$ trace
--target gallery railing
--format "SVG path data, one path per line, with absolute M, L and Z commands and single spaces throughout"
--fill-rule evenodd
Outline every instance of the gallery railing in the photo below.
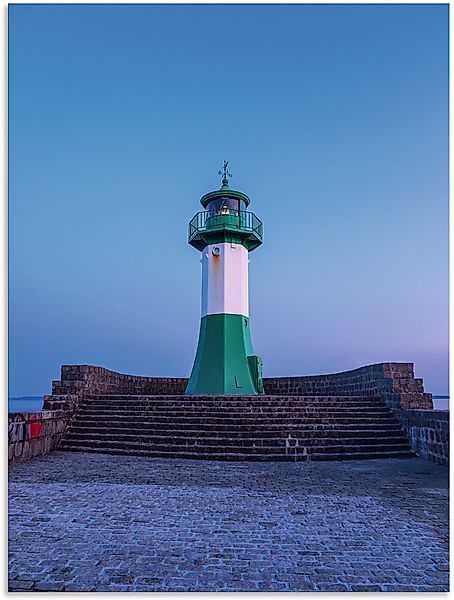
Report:
M 234 229 L 254 233 L 261 241 L 263 238 L 263 224 L 254 213 L 246 211 L 238 211 L 222 208 L 218 210 L 202 211 L 197 213 L 191 220 L 189 224 L 189 231 L 188 240 L 190 241 L 200 232 L 212 229 L 223 228 Z

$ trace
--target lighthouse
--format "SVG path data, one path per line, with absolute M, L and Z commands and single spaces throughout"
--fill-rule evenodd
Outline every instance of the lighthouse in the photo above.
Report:
M 247 210 L 251 200 L 245 193 L 231 189 L 229 183 L 228 161 L 224 161 L 223 170 L 218 172 L 222 177 L 222 186 L 218 190 L 207 193 L 200 200 L 204 210 L 196 214 L 189 223 L 188 243 L 201 252 L 202 281 L 201 319 L 197 351 L 192 371 L 185 393 L 189 395 L 220 394 L 256 395 L 263 394 L 262 369 L 262 359 L 253 353 L 250 330 L 248 280 L 249 253 L 261 245 L 263 240 L 263 225 L 256 215 Z

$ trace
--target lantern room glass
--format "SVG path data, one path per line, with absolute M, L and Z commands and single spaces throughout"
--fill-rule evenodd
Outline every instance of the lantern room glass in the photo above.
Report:
M 244 201 L 235 198 L 225 197 L 219 197 L 214 199 L 207 204 L 206 209 L 210 214 L 210 216 L 219 215 L 238 215 L 239 211 L 244 209 Z

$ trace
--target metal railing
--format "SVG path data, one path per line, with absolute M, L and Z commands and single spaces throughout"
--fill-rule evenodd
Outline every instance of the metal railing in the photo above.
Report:
M 253 233 L 261 240 L 263 239 L 263 224 L 254 213 L 246 211 L 237 211 L 230 209 L 226 210 L 222 208 L 218 210 L 202 211 L 197 213 L 191 220 L 189 224 L 189 242 L 199 231 L 206 231 L 211 229 L 224 228 L 230 228 Z

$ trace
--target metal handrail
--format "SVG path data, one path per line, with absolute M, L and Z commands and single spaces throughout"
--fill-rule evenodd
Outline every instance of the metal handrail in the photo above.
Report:
M 231 227 L 238 230 L 254 232 L 261 241 L 263 238 L 263 224 L 254 213 L 247 211 L 238 211 L 231 209 L 221 208 L 217 210 L 200 211 L 192 218 L 189 224 L 189 242 L 198 232 L 223 227 Z

